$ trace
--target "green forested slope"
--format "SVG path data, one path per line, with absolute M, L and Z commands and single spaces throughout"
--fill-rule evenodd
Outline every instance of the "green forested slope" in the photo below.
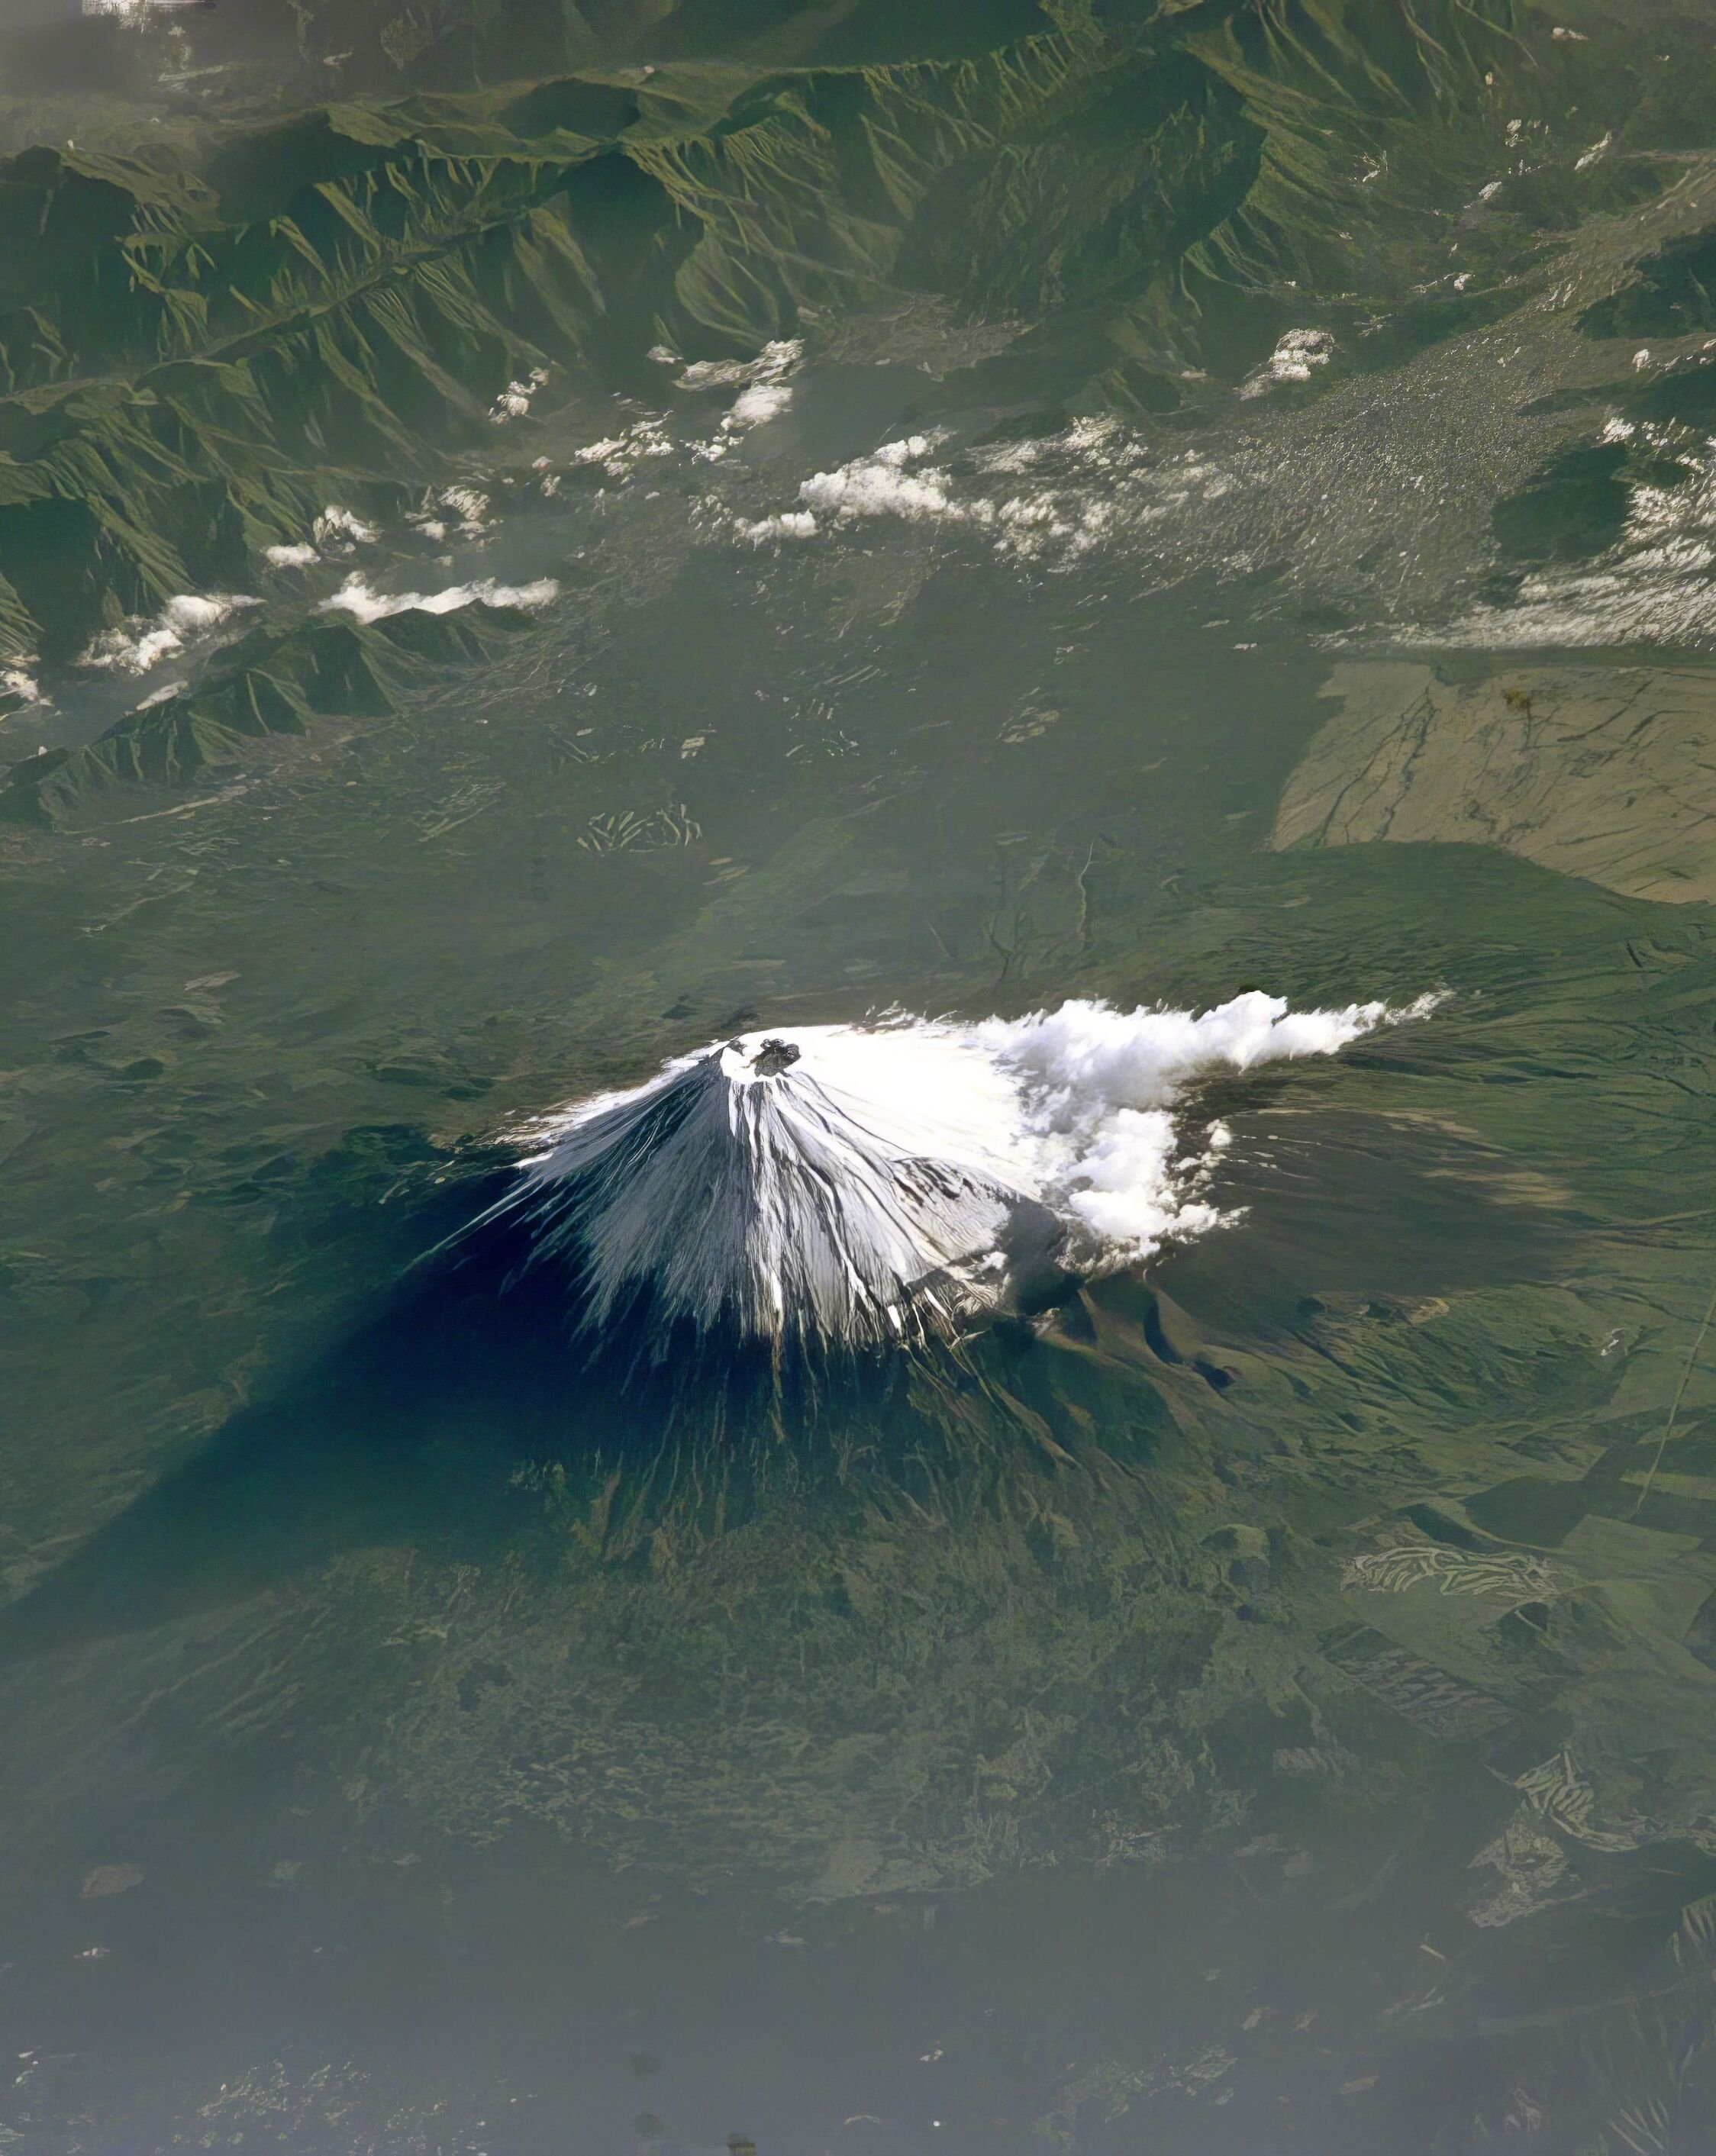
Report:
M 1413 337 L 1462 320 L 1457 304 L 1414 300 L 1414 285 L 1443 270 L 1452 216 L 1532 127 L 1532 141 L 1693 126 L 1610 15 L 1573 38 L 1519 0 L 1206 0 L 1187 8 L 1061 7 L 991 53 L 856 66 L 778 67 L 781 22 L 756 25 L 746 54 L 564 71 L 576 11 L 512 41 L 518 66 L 544 72 L 500 86 L 351 101 L 157 136 L 131 151 L 36 146 L 0 164 L 0 653 L 72 656 L 98 627 L 181 592 L 241 580 L 252 548 L 299 535 L 321 501 L 419 484 L 482 435 L 496 389 L 532 363 L 620 375 L 659 337 L 690 353 L 743 351 L 794 325 L 801 307 L 839 311 L 899 292 L 935 294 L 967 318 L 1006 322 L 1035 372 L 1071 403 L 1172 412 L 1204 374 L 1234 382 L 1287 326 L 1330 307 L 1420 306 Z M 1651 163 L 1612 154 L 1581 183 L 1596 208 L 1655 185 Z M 1500 268 L 1528 268 L 1542 236 L 1510 228 Z

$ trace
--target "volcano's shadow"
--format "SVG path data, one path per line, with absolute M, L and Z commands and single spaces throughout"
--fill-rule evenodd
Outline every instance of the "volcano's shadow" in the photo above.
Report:
M 0 1661 L 13 1661 L 116 1631 L 143 1629 L 258 1594 L 352 1548 L 407 1545 L 478 1562 L 516 1543 L 527 1522 L 508 1481 L 521 1461 L 645 1461 L 682 1435 L 690 1374 L 683 1358 L 657 1365 L 637 1352 L 641 1317 L 617 1331 L 596 1355 L 575 1335 L 577 1285 L 557 1266 L 516 1272 L 522 1251 L 506 1237 L 490 1235 L 410 1275 L 380 1314 L 341 1342 L 272 1398 L 233 1415 L 193 1461 L 168 1476 L 0 1615 Z

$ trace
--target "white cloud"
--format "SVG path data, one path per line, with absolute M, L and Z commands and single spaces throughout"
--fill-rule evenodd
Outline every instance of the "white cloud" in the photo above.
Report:
M 489 579 L 449 587 L 438 593 L 378 593 L 372 590 L 361 573 L 354 573 L 337 592 L 319 603 L 318 612 L 347 612 L 361 621 L 369 623 L 411 611 L 444 615 L 479 603 L 495 607 L 537 609 L 548 605 L 558 596 L 559 586 L 554 579 L 542 579 L 519 586 L 510 586 Z

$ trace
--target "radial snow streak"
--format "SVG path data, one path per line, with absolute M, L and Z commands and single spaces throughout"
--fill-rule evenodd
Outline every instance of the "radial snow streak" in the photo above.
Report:
M 643 1086 L 579 1102 L 536 1124 L 516 1185 L 485 1218 L 519 1222 L 532 1236 L 532 1257 L 574 1260 L 586 1282 L 585 1324 L 599 1329 L 633 1298 L 647 1293 L 663 1336 L 678 1322 L 777 1343 L 789 1338 L 852 1346 L 947 1333 L 1009 1304 L 1024 1253 L 1089 1275 L 1114 1270 L 1223 1219 L 1205 1194 L 1211 1164 L 1229 1141 L 1222 1125 L 1185 1114 L 1186 1094 L 1202 1076 L 1279 1059 L 1329 1054 L 1379 1025 L 1424 1016 L 1433 998 L 1397 1009 L 1379 1003 L 1295 1014 L 1280 999 L 1252 991 L 1207 1012 L 1119 1010 L 1102 1002 L 1071 1001 L 1051 1012 L 972 1024 L 905 1017 L 743 1036 L 674 1061 Z

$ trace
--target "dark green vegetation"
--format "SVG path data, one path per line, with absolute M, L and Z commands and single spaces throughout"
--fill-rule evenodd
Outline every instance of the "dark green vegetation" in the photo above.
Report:
M 987 393 L 1164 414 L 1205 401 L 1202 375 L 1236 382 L 1305 310 L 1334 326 L 1393 314 L 1379 361 L 1483 319 L 1493 295 L 1419 292 L 1443 270 L 1451 217 L 1514 147 L 1578 110 L 1580 136 L 1616 139 L 1575 193 L 1598 210 L 1653 188 L 1663 125 L 1696 128 L 1694 68 L 1668 72 L 1602 15 L 1581 42 L 1553 39 L 1533 7 L 1209 0 L 1194 8 L 1066 8 L 980 56 L 788 67 L 718 44 L 719 59 L 627 41 L 629 64 L 480 90 L 461 87 L 256 117 L 217 111 L 193 135 L 175 127 L 155 143 L 24 149 L 0 168 L 0 648 L 69 659 L 99 626 L 188 589 L 242 585 L 258 547 L 298 536 L 329 494 L 387 505 L 484 439 L 489 402 L 506 380 L 542 362 L 622 382 L 656 339 L 692 355 L 745 352 L 793 327 L 798 311 L 872 306 L 888 295 L 934 295 L 965 318 L 1004 321 L 1015 340 L 983 377 Z M 512 9 L 455 11 L 434 44 L 478 74 L 514 74 L 496 55 L 542 52 L 541 28 Z M 1498 235 L 1478 231 L 1462 261 L 1529 295 L 1534 248 L 1512 217 Z M 423 8 L 378 33 L 408 72 Z M 342 6 L 332 36 L 361 52 L 363 23 Z M 314 8 L 298 10 L 305 51 L 327 41 Z
M 1710 235 L 1716 225 L 1711 10 L 1491 0 L 1195 0 L 1189 6 L 573 6 L 557 0 L 229 0 L 0 31 L 0 2017 L 21 2066 L 0 2101 L 0 2150 L 271 2147 L 307 2156 L 711 2147 L 744 2121 L 764 2148 L 1448 2156 L 1498 2148 L 1658 2156 L 1716 2142 L 1716 923 Z M 470 1208 L 504 1126 L 743 1025 L 1113 998 L 1202 1006 L 1257 984 L 1306 1006 L 1446 992 L 1432 1018 L 1201 1101 L 1235 1132 L 1213 1195 L 1242 1217 L 1042 1326 L 804 1391 L 573 1360 L 557 1309 L 415 1264 Z M 907 506 L 770 536 L 805 480 L 918 433 Z M 136 672 L 78 662 L 95 638 L 202 593 L 260 597 Z M 793 402 L 747 433 L 735 374 L 775 339 Z
M 1642 262 L 1634 280 L 1609 299 L 1590 308 L 1581 318 L 1580 327 L 1595 336 L 1676 336 L 1716 326 L 1716 304 L 1710 288 L 1716 280 L 1716 233 L 1703 232 L 1669 245 Z
M 289 631 L 252 630 L 218 659 L 198 683 L 132 711 L 89 744 L 38 755 L 14 765 L 0 794 L 0 820 L 52 828 L 70 808 L 118 785 L 182 788 L 208 771 L 239 762 L 247 744 L 280 735 L 302 736 L 313 719 L 336 717 L 359 723 L 393 715 L 408 684 L 434 669 L 480 661 L 496 635 L 523 625 L 516 609 L 480 604 L 450 619 L 408 613 L 366 627 L 315 622 Z

